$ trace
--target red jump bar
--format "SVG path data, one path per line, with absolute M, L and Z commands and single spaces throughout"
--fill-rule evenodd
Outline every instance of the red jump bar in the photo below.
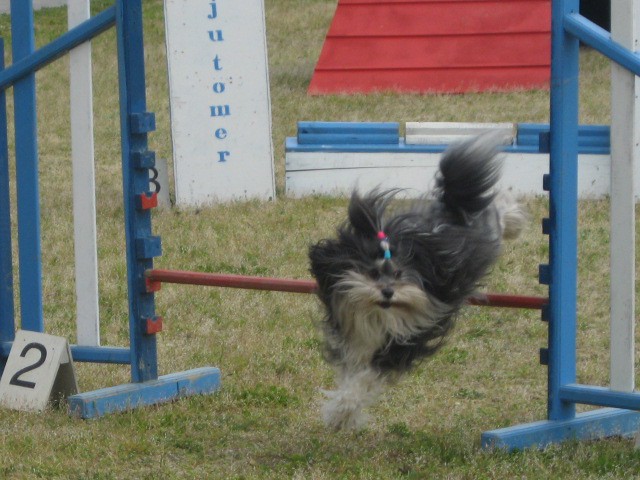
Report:
M 295 293 L 314 293 L 317 285 L 313 280 L 300 280 L 251 276 L 228 274 L 218 274 L 187 271 L 156 269 L 145 271 L 146 279 L 153 285 L 155 283 L 170 283 L 248 289 L 276 291 Z
M 159 269 L 152 269 L 145 272 L 149 291 L 157 291 L 160 283 L 166 283 L 196 285 L 285 292 L 296 293 L 314 293 L 317 286 L 316 281 L 308 280 L 290 279 L 248 276 L 244 275 L 204 273 L 199 272 Z M 536 309 L 541 309 L 548 303 L 548 299 L 544 297 L 526 296 L 502 294 L 482 294 L 469 298 L 468 303 L 472 305 L 513 308 Z

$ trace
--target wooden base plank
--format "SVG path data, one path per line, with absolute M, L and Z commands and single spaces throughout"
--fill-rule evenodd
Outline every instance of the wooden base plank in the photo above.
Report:
M 85 419 L 101 417 L 107 414 L 125 411 L 140 407 L 159 404 L 198 394 L 207 394 L 215 392 L 220 386 L 220 370 L 213 367 L 204 367 L 163 376 L 155 380 L 145 382 L 128 384 L 96 390 L 68 397 L 69 415 Z

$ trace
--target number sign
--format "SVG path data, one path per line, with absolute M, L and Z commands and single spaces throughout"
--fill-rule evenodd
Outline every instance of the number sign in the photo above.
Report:
M 0 406 L 19 410 L 32 411 L 43 411 L 51 400 L 59 400 L 73 394 L 78 391 L 70 349 L 66 339 L 41 333 L 20 330 L 17 333 L 0 382 Z

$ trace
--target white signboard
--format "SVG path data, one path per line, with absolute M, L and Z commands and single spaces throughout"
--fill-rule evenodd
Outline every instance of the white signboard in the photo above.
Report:
M 177 205 L 197 205 L 218 201 L 252 198 L 271 199 L 275 194 L 270 104 L 263 0 L 165 0 L 165 13 L 176 196 Z

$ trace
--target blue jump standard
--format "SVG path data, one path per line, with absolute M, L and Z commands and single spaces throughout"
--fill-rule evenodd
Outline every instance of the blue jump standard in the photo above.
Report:
M 78 394 L 68 397 L 69 414 L 83 419 L 97 418 L 112 413 L 127 411 L 139 407 L 169 402 L 193 395 L 214 393 L 220 386 L 220 370 L 213 367 L 203 367 L 195 369 L 158 377 L 157 379 L 144 382 L 121 385 Z
M 640 392 L 621 392 L 601 387 L 576 384 L 577 216 L 577 163 L 581 140 L 578 114 L 579 40 L 597 49 L 637 75 L 640 74 L 640 58 L 611 41 L 609 34 L 574 12 L 578 11 L 579 0 L 555 0 L 552 4 L 552 15 L 551 114 L 549 142 L 550 160 L 550 173 L 545 176 L 545 188 L 549 193 L 550 216 L 543 221 L 543 233 L 549 235 L 550 264 L 540 266 L 540 283 L 549 286 L 549 309 L 544 311 L 542 319 L 548 323 L 548 348 L 541 349 L 541 364 L 548 366 L 548 395 L 547 420 L 485 432 L 482 437 L 482 447 L 512 450 L 533 447 L 541 448 L 553 443 L 569 440 L 590 440 L 613 436 L 627 436 L 635 434 L 640 428 Z M 602 142 L 607 135 L 601 130 L 591 130 L 584 139 L 590 144 Z M 603 408 L 576 415 L 575 408 L 577 404 L 595 405 Z M 531 137 L 535 143 L 535 131 Z
M 154 205 L 141 201 L 149 197 L 149 169 L 154 168 L 155 154 L 148 149 L 147 135 L 155 129 L 155 115 L 146 109 L 146 97 L 142 19 L 142 0 L 115 0 L 115 4 L 39 49 L 35 49 L 34 21 L 31 1 L 11 0 L 11 20 L 13 64 L 5 69 L 0 56 L 0 373 L 15 336 L 12 272 L 11 224 L 8 191 L 9 178 L 5 90 L 13 85 L 15 101 L 14 113 L 16 129 L 15 150 L 16 166 L 18 238 L 21 320 L 21 329 L 44 332 L 41 262 L 36 100 L 35 75 L 36 71 L 57 59 L 76 46 L 115 26 L 117 40 L 120 120 L 128 291 L 130 344 L 129 348 L 113 347 L 70 346 L 74 361 L 127 364 L 131 367 L 131 383 L 71 396 L 68 400 L 71 414 L 83 418 L 92 418 L 141 406 L 163 403 L 191 395 L 211 393 L 220 387 L 220 371 L 216 368 L 206 367 L 158 377 L 156 335 L 161 329 L 160 317 L 155 313 L 154 294 L 144 288 L 144 272 L 153 266 L 153 258 L 161 254 L 160 238 L 152 235 L 150 210 Z M 4 48 L 0 38 L 0 54 Z

